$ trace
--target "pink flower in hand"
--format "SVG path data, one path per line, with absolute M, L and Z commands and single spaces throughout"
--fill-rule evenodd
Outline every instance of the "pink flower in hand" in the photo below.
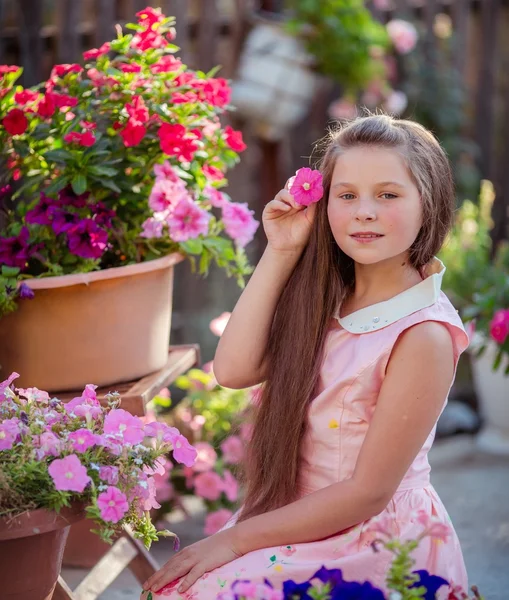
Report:
M 323 181 L 321 172 L 306 167 L 298 170 L 295 175 L 290 181 L 289 190 L 297 203 L 302 205 L 307 206 L 320 200 L 323 196 Z
M 104 434 L 120 434 L 125 442 L 134 445 L 140 443 L 144 437 L 144 430 L 142 421 L 137 417 L 122 409 L 113 409 L 106 417 L 104 423 Z
M 195 491 L 197 495 L 207 500 L 212 500 L 210 501 L 218 500 L 223 490 L 223 482 L 220 476 L 216 473 L 212 471 L 200 473 L 194 480 Z
M 237 435 L 232 435 L 225 440 L 221 445 L 221 450 L 223 454 L 223 459 L 226 464 L 237 464 L 243 459 L 244 453 L 244 444 L 242 440 Z
M 69 434 L 69 439 L 71 442 L 72 447 L 74 451 L 82 453 L 97 443 L 96 435 L 92 433 L 89 429 L 83 428 Z
M 490 324 L 490 334 L 493 340 L 500 345 L 504 343 L 509 334 L 509 309 L 499 309 L 494 315 L 492 320 Z
M 105 492 L 103 492 L 98 496 L 97 503 L 102 519 L 109 522 L 116 523 L 121 520 L 128 510 L 129 506 L 126 495 L 117 488 L 113 486 L 109 486 Z
M 48 466 L 48 471 L 53 480 L 56 489 L 60 491 L 70 491 L 83 492 L 90 481 L 86 468 L 82 465 L 77 455 L 73 454 L 61 459 L 56 459 Z
M 230 312 L 223 312 L 222 314 L 211 321 L 209 326 L 211 331 L 217 336 L 220 337 L 223 333 L 230 318 L 231 314 Z
M 215 511 L 208 514 L 205 520 L 205 524 L 204 531 L 205 535 L 209 536 L 214 534 L 218 532 L 229 520 L 233 514 L 230 510 L 226 509 L 222 509 Z
M 215 463 L 217 459 L 217 454 L 213 448 L 209 443 L 205 442 L 199 442 L 195 444 L 195 448 L 197 452 L 197 456 L 196 461 L 194 465 L 194 470 L 197 472 L 202 472 L 209 471 L 213 468 Z

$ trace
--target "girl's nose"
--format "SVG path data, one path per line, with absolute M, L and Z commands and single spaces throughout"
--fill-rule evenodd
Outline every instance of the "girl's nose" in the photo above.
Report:
M 362 197 L 359 201 L 358 208 L 356 215 L 356 219 L 361 222 L 371 222 L 376 220 L 376 210 L 373 202 L 369 199 L 363 199 Z

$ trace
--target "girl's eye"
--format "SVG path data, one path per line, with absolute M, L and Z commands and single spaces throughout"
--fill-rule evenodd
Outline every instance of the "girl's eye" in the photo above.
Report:
M 388 199 L 389 200 L 397 197 L 397 195 L 390 193 L 383 193 L 382 196 L 384 199 Z
M 347 193 L 342 195 L 339 197 L 345 200 L 351 200 L 355 198 L 355 196 L 354 195 L 350 193 Z

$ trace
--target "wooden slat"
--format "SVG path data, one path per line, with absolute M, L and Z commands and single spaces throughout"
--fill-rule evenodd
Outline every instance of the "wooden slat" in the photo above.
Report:
M 180 59 L 186 64 L 188 64 L 190 60 L 189 24 L 188 19 L 187 0 L 163 0 L 162 5 L 163 13 L 167 16 L 173 16 L 176 20 L 176 32 L 177 34 L 175 42 L 180 48 L 179 55 Z
M 481 18 L 482 22 L 481 29 L 481 42 L 482 46 L 480 68 L 480 73 L 477 85 L 476 137 L 480 150 L 480 164 L 481 176 L 489 179 L 493 179 L 493 149 L 494 100 L 495 82 L 497 34 L 500 5 L 500 0 L 484 0 L 481 6 Z
M 95 600 L 120 574 L 130 563 L 137 554 L 137 548 L 125 537 L 121 537 L 112 547 L 108 552 L 87 575 L 73 592 L 75 600 Z
M 57 58 L 60 63 L 74 63 L 79 61 L 81 57 L 81 46 L 80 42 L 81 38 L 77 31 L 81 18 L 83 5 L 81 1 L 77 2 L 74 0 L 58 0 L 57 6 L 58 34 L 58 51 Z
M 115 35 L 115 31 L 114 27 L 116 23 L 115 4 L 112 0 L 96 0 L 96 31 L 95 42 L 97 47 L 107 41 L 113 39 Z
M 198 54 L 196 62 L 199 69 L 206 72 L 216 65 L 216 47 L 218 31 L 218 17 L 217 2 L 209 0 L 208 2 L 202 2 L 198 27 Z
M 42 24 L 42 10 L 43 8 L 41 0 L 18 0 L 17 5 L 17 11 L 19 22 L 19 27 L 18 32 L 20 44 L 21 56 L 21 64 L 24 68 L 23 76 L 22 80 L 25 86 L 30 86 L 40 82 L 43 77 L 43 48 L 42 39 L 40 35 Z

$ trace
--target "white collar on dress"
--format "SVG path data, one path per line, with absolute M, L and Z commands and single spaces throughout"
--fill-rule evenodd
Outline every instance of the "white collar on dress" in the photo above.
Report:
M 437 301 L 440 295 L 442 279 L 446 269 L 443 263 L 435 257 L 424 269 L 424 277 L 423 281 L 387 300 L 358 310 L 343 318 L 336 313 L 335 317 L 343 328 L 351 333 L 363 333 L 377 330 L 390 325 L 400 319 L 432 305 Z

